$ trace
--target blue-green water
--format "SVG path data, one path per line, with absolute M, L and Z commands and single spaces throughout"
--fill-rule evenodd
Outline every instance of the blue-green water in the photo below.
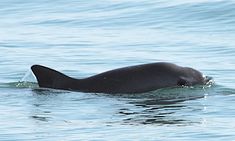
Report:
M 6 141 L 21 140 L 62 140 L 149 140 L 158 141 L 167 140 L 235 140 L 235 134 L 235 21 L 235 1 L 231 0 L 186 0 L 157 1 L 145 0 L 137 1 L 133 0 L 119 1 L 115 0 L 85 1 L 74 0 L 68 1 L 56 0 L 52 1 L 46 0 L 37 1 L 4 0 L 0 4 L 0 116 L 0 140 Z M 48 66 L 74 77 L 81 78 L 119 67 L 160 61 L 165 61 L 195 68 L 207 75 L 214 77 L 215 84 L 202 87 L 171 89 L 173 88 L 159 90 L 154 92 L 136 95 L 113 95 L 38 89 L 36 83 L 17 83 L 21 81 L 36 82 L 30 71 L 30 66 L 34 64 L 40 64 Z

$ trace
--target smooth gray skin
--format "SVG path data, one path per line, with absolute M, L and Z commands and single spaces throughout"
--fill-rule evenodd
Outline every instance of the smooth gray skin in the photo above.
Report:
M 137 93 L 141 93 L 151 91 L 162 88 L 180 86 L 189 86 L 199 84 L 204 84 L 207 82 L 202 75 L 202 73 L 194 69 L 186 67 L 182 67 L 171 63 L 161 62 L 155 63 L 145 64 L 127 67 L 112 70 L 105 72 L 86 78 L 82 79 L 78 79 L 72 78 L 52 69 L 43 66 L 37 65 L 33 65 L 31 68 L 37 79 L 38 83 L 40 87 L 57 89 L 77 91 L 85 92 L 104 93 Z

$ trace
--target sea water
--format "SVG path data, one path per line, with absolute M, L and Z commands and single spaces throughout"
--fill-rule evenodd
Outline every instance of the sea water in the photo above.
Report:
M 191 140 L 235 140 L 235 25 L 235 0 L 173 0 L 169 1 L 165 0 L 124 0 L 92 0 L 88 1 L 76 0 L 67 1 L 63 0 L 33 0 L 1 0 L 0 5 L 0 140 L 4 141 L 23 140 L 47 141 L 58 140 L 62 141 L 99 140 L 126 140 L 155 141 L 170 140 L 174 141 Z M 30 70 L 31 65 L 40 64 L 53 68 L 73 77 L 82 78 L 116 68 L 145 63 L 162 62 L 161 61 L 174 63 L 183 66 L 191 67 L 200 70 L 205 75 L 213 77 L 214 82 L 206 86 L 182 88 L 169 88 L 147 93 L 135 95 L 115 95 L 77 92 L 43 89 L 38 88 L 36 81 Z

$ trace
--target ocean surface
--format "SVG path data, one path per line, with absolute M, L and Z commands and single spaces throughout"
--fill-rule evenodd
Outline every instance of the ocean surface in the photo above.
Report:
M 129 140 L 150 141 L 174 141 L 193 140 L 219 141 L 224 140 L 228 141 L 235 140 L 235 0 L 229 0 L 154 0 L 92 0 L 88 1 L 76 0 L 2 0 L 0 6 L 0 141 L 79 141 L 83 140 L 100 141 L 125 141 Z M 162 62 L 162 61 L 190 67 L 200 70 L 205 75 L 213 77 L 213 82 L 206 86 L 182 88 L 170 88 L 162 89 L 152 92 L 135 95 L 117 95 L 90 93 L 75 92 L 38 88 L 36 81 L 29 67 L 34 64 L 40 64 L 53 68 L 73 77 L 82 78 L 116 68 L 145 63 Z

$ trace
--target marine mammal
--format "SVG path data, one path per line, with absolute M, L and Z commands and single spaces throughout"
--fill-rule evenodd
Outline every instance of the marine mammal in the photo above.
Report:
M 41 87 L 66 90 L 86 92 L 103 93 L 113 93 L 111 94 L 120 93 L 141 93 L 151 91 L 158 89 L 168 87 L 183 86 L 190 86 L 198 84 L 200 85 L 205 84 L 207 80 L 203 76 L 201 72 L 192 68 L 179 66 L 172 63 L 162 62 L 152 63 L 125 67 L 112 70 L 101 73 L 96 75 L 81 79 L 76 79 L 68 76 L 62 73 L 47 67 L 39 65 L 33 65 L 31 68 L 37 80 L 40 88 Z

